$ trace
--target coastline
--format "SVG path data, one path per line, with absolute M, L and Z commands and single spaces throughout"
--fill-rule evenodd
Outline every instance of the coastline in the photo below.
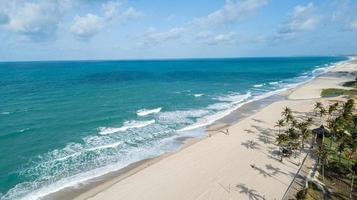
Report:
M 72 198 L 79 199 L 87 199 L 97 194 L 102 193 L 118 183 L 139 173 L 151 166 L 156 164 L 165 159 L 181 153 L 182 151 L 203 141 L 211 139 L 210 137 L 206 137 L 202 138 L 190 138 L 186 140 L 179 150 L 167 153 L 151 159 L 148 159 L 134 163 L 120 170 L 94 179 L 86 183 L 80 185 L 80 189 L 76 188 L 75 189 L 71 188 L 62 190 L 58 192 L 46 196 L 45 199 L 61 199 L 65 198 L 68 199 Z M 245 120 L 251 118 L 263 109 L 279 102 L 284 102 L 296 98 L 296 91 L 300 91 L 300 88 L 310 84 L 311 85 L 314 80 L 319 79 L 320 75 L 311 80 L 308 81 L 297 86 L 267 97 L 250 102 L 245 104 L 226 116 L 225 116 L 212 124 L 226 123 L 230 124 L 229 129 L 230 129 Z M 342 64 L 338 64 L 333 68 L 328 70 L 325 74 L 329 72 L 350 61 L 346 61 Z M 304 98 L 294 100 L 306 100 L 305 96 Z M 222 137 L 220 133 L 218 137 Z M 241 112 L 245 110 L 246 113 Z M 297 96 L 300 96 L 299 92 Z M 294 95 L 291 96 L 292 92 Z

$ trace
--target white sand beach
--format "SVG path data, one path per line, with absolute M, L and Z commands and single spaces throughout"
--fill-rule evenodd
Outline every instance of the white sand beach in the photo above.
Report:
M 167 200 L 234 199 L 281 199 L 299 168 L 299 161 L 305 155 L 303 154 L 298 158 L 287 159 L 280 163 L 279 150 L 275 143 L 275 137 L 278 132 L 274 126 L 276 121 L 281 118 L 281 110 L 288 105 L 298 115 L 311 111 L 316 101 L 327 101 L 320 98 L 320 93 L 323 88 L 340 88 L 342 82 L 350 80 L 353 76 L 347 76 L 345 72 L 357 71 L 357 62 L 348 62 L 337 66 L 325 74 L 303 85 L 284 93 L 287 98 L 269 105 L 259 111 L 229 127 L 229 135 L 219 132 L 201 140 L 194 142 L 177 152 L 144 163 L 127 174 L 99 185 L 80 195 L 75 199 L 108 200 L 114 199 L 137 200 Z

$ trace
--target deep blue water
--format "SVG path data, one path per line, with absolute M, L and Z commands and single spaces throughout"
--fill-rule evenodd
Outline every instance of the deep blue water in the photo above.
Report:
M 163 60 L 139 61 L 77 61 L 55 62 L 4 62 L 0 64 L 0 199 L 36 198 L 59 189 L 125 166 L 133 162 L 174 150 L 179 146 L 175 138 L 204 134 L 191 130 L 208 124 L 238 107 L 243 103 L 308 80 L 321 73 L 332 64 L 347 59 L 342 57 L 296 57 L 292 58 L 256 58 Z

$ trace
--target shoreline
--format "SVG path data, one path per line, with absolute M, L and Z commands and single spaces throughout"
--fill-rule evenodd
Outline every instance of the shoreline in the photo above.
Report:
M 44 199 L 62 199 L 64 198 L 69 199 L 73 198 L 78 199 L 86 199 L 95 195 L 107 189 L 113 185 L 143 170 L 152 165 L 153 165 L 166 158 L 179 153 L 188 147 L 205 140 L 210 137 L 197 138 L 189 137 L 187 138 L 182 138 L 182 145 L 175 151 L 165 153 L 156 157 L 142 160 L 131 164 L 123 168 L 92 179 L 85 183 L 82 183 L 77 186 L 65 188 L 51 194 L 45 196 Z M 292 88 L 287 88 L 273 94 L 266 97 L 248 102 L 233 111 L 229 114 L 219 119 L 207 126 L 208 128 L 216 124 L 225 123 L 230 125 L 225 128 L 230 128 L 241 121 L 256 113 L 258 113 L 265 107 L 277 102 L 289 99 L 290 94 L 300 87 L 310 83 L 320 77 L 341 65 L 349 62 L 352 60 L 347 60 L 335 64 L 335 67 L 329 69 L 324 73 L 304 82 L 298 84 Z
M 84 183 L 82 183 L 78 186 L 71 186 L 60 190 L 51 194 L 44 196 L 43 199 L 72 199 L 83 200 L 93 196 L 91 192 L 88 197 L 86 193 L 89 191 L 97 191 L 108 187 L 156 163 L 167 157 L 177 153 L 188 147 L 208 138 L 208 134 L 211 132 L 215 132 L 215 134 L 219 132 L 219 130 L 212 131 L 210 127 L 224 123 L 229 123 L 228 128 L 234 124 L 251 115 L 251 112 L 259 112 L 262 106 L 266 106 L 280 100 L 288 98 L 285 93 L 294 88 L 290 88 L 279 93 L 268 96 L 261 99 L 251 101 L 234 110 L 229 114 L 215 121 L 209 125 L 204 130 L 206 133 L 206 135 L 202 137 L 188 137 L 182 138 L 182 145 L 175 151 L 170 152 L 166 152 L 160 155 L 154 157 L 141 160 L 133 163 L 123 168 L 108 173 L 92 179 Z M 201 130 L 199 128 L 195 130 Z

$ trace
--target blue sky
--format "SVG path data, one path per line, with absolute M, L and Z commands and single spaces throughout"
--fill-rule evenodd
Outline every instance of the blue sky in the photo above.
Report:
M 213 57 L 279 56 L 324 55 L 357 54 L 357 1 L 351 0 L 309 0 L 193 0 L 167 1 L 149 0 L 0 0 L 0 60 L 44 60 L 131 59 Z

